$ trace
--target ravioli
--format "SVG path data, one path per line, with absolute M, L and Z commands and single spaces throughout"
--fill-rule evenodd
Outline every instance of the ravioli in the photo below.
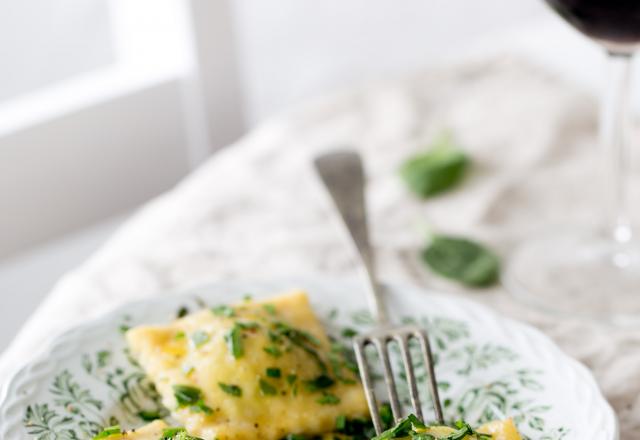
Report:
M 167 428 L 165 421 L 157 420 L 138 429 L 121 432 L 118 426 L 104 431 L 93 439 L 116 440 L 158 440 L 162 438 L 163 431 Z M 113 431 L 113 433 L 109 432 Z
M 170 409 L 174 418 L 191 434 L 209 440 L 280 439 L 289 434 L 319 434 L 332 431 L 339 416 L 350 418 L 368 418 L 368 409 L 363 390 L 354 367 L 341 348 L 331 343 L 310 305 L 305 293 L 298 291 L 260 302 L 245 301 L 233 307 L 222 306 L 200 311 L 163 326 L 141 326 L 129 330 L 126 336 L 131 352 L 156 386 L 166 407 Z
M 477 429 L 476 432 L 480 434 L 487 434 L 491 435 L 492 440 L 522 440 L 522 439 L 515 425 L 511 419 L 490 422 Z M 444 426 L 432 426 L 417 432 L 430 434 L 437 439 L 446 438 L 457 431 L 456 429 Z M 466 436 L 464 440 L 471 440 L 477 438 L 474 436 Z

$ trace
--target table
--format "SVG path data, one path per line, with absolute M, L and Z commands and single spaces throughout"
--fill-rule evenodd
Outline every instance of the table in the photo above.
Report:
M 569 223 L 593 218 L 597 185 L 587 186 L 593 174 L 596 105 L 593 99 L 514 56 L 500 56 L 493 59 L 463 63 L 401 79 L 374 81 L 315 101 L 278 116 L 220 152 L 171 191 L 144 205 L 90 260 L 61 279 L 0 360 L 0 377 L 6 377 L 51 335 L 85 319 L 89 319 L 125 301 L 164 294 L 221 279 L 269 279 L 308 275 L 347 276 L 355 274 L 355 260 L 337 225 L 329 203 L 313 173 L 309 160 L 319 152 L 347 146 L 362 151 L 367 169 L 372 238 L 379 253 L 379 269 L 382 279 L 408 282 L 470 298 L 535 325 L 552 337 L 564 350 L 590 367 L 620 417 L 622 438 L 633 439 L 640 430 L 640 332 L 608 328 L 595 323 L 549 317 L 517 303 L 500 288 L 470 292 L 431 275 L 418 260 L 418 253 L 425 240 L 420 229 L 425 223 L 435 230 L 468 235 L 489 243 L 505 256 L 519 240 L 554 222 Z M 397 176 L 398 165 L 409 155 L 423 148 L 445 128 L 451 131 L 472 156 L 476 166 L 463 188 L 424 203 L 411 196 Z

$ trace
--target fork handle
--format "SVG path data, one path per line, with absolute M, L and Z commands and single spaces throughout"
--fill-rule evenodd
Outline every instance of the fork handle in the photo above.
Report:
M 339 151 L 317 157 L 314 161 L 315 168 L 328 191 L 336 207 L 361 263 L 361 268 L 367 283 L 367 298 L 370 311 L 380 327 L 388 324 L 388 318 L 381 297 L 380 286 L 376 278 L 374 253 L 370 244 L 368 231 L 365 195 L 365 179 L 363 165 L 360 155 L 353 151 Z

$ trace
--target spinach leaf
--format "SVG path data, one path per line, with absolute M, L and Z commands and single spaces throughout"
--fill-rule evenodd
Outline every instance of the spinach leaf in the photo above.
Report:
M 422 259 L 434 272 L 472 287 L 487 287 L 495 283 L 499 279 L 500 263 L 498 257 L 486 247 L 476 242 L 464 238 L 441 235 L 435 235 L 422 253 Z
M 465 176 L 470 164 L 468 156 L 453 143 L 451 136 L 443 135 L 435 141 L 429 151 L 413 156 L 403 163 L 400 169 L 400 174 L 410 190 L 422 198 L 427 198 L 441 193 L 452 188 L 461 182 Z

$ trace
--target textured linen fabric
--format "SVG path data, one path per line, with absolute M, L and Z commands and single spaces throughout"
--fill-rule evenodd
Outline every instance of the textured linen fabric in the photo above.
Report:
M 435 230 L 464 234 L 486 241 L 506 257 L 517 242 L 551 225 L 593 221 L 597 216 L 599 186 L 595 169 L 596 102 L 567 84 L 515 58 L 505 56 L 490 60 L 469 62 L 407 78 L 367 83 L 278 116 L 217 154 L 173 190 L 142 207 L 87 263 L 63 277 L 0 360 L 2 378 L 44 344 L 42 340 L 84 319 L 91 318 L 123 302 L 171 292 L 222 279 L 273 279 L 307 275 L 348 276 L 355 274 L 356 263 L 309 163 L 318 152 L 349 146 L 360 150 L 366 162 L 372 238 L 379 254 L 378 265 L 383 280 L 408 282 L 474 299 L 510 316 L 535 324 L 554 339 L 566 352 L 588 365 L 621 419 L 622 439 L 637 439 L 640 427 L 640 331 L 613 329 L 591 322 L 545 316 L 516 302 L 501 288 L 471 292 L 431 275 L 418 260 L 425 224 Z M 424 203 L 410 195 L 398 177 L 397 168 L 407 156 L 421 150 L 444 129 L 450 130 L 474 159 L 474 172 L 460 189 Z

